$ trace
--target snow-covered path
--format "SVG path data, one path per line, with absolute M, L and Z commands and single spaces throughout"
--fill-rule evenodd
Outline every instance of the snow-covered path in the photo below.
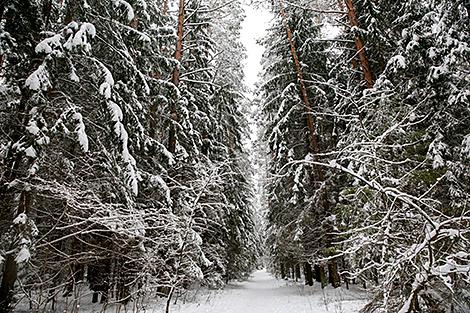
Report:
M 329 313 L 333 312 L 338 313 L 351 313 L 358 312 L 362 305 L 364 305 L 363 294 L 342 289 L 325 289 L 323 292 L 319 285 L 311 287 L 275 279 L 263 269 L 255 272 L 249 281 L 228 285 L 223 291 L 204 297 L 199 297 L 197 303 L 188 303 L 177 305 L 172 309 L 172 313 L 308 313 Z

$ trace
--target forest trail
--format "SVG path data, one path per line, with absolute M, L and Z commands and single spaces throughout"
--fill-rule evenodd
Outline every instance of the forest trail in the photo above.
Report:
M 327 288 L 323 291 L 318 283 L 311 287 L 298 283 L 276 279 L 264 270 L 260 270 L 255 272 L 248 281 L 239 283 L 231 283 L 222 291 L 215 294 L 210 294 L 205 300 L 200 297 L 198 303 L 187 303 L 175 306 L 172 311 L 174 313 L 308 313 L 351 313 L 358 312 L 361 307 L 365 304 L 364 295 L 359 292 L 339 288 L 337 289 Z

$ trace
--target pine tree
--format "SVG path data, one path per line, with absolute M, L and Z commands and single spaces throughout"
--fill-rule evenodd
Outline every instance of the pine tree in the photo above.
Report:
M 228 258 L 240 257 L 240 265 L 231 269 L 229 278 L 238 277 L 251 270 L 254 256 L 253 249 L 244 249 L 244 244 L 252 240 L 252 213 L 247 205 L 250 193 L 241 145 L 242 130 L 245 126 L 241 118 L 240 78 L 235 76 L 219 78 L 215 69 L 230 58 L 215 60 L 212 56 L 217 55 L 216 40 L 224 40 L 222 31 L 211 38 L 210 20 L 216 18 L 206 6 L 195 2 L 188 6 L 195 14 L 186 26 L 192 28 L 186 43 L 195 44 L 180 61 L 172 55 L 176 40 L 172 17 L 161 11 L 162 3 L 139 1 L 69 1 L 65 3 L 44 1 L 43 12 L 32 2 L 21 2 L 2 9 L 2 61 L 6 83 L 2 85 L 2 102 L 1 125 L 6 136 L 1 138 L 2 166 L 2 196 L 11 200 L 2 202 L 2 234 L 1 259 L 6 265 L 2 274 L 2 310 L 13 304 L 14 287 L 18 272 L 24 288 L 35 294 L 47 293 L 44 302 L 36 302 L 36 309 L 53 306 L 58 295 L 73 296 L 73 306 L 85 277 L 96 302 L 100 292 L 103 303 L 111 299 L 124 303 L 148 296 L 145 291 L 154 288 L 166 294 L 162 287 L 185 288 L 195 280 L 218 283 L 226 273 Z M 169 125 L 175 126 L 175 148 L 167 148 Z M 180 69 L 182 84 L 169 83 L 176 65 Z M 240 26 L 240 3 L 234 3 L 235 21 L 234 30 Z M 172 124 L 172 106 L 178 110 L 177 119 Z M 239 67 L 240 58 L 235 58 L 232 66 Z M 243 236 L 230 237 L 234 229 Z M 230 190 L 230 196 L 222 197 L 225 188 Z M 223 236 L 217 237 L 220 232 L 219 225 L 223 225 Z M 52 264 L 60 264 L 60 272 Z
M 358 124 L 355 120 L 347 125 L 348 134 L 341 139 L 343 157 L 338 159 L 341 169 L 355 176 L 354 185 L 343 190 L 343 211 L 348 213 L 352 235 L 355 229 L 364 229 L 347 240 L 356 242 L 345 247 L 349 263 L 365 281 L 380 285 L 377 298 L 366 308 L 370 311 L 380 308 L 386 311 L 414 312 L 421 310 L 433 310 L 441 298 L 450 298 L 447 288 L 452 289 L 451 284 L 462 287 L 466 285 L 462 276 L 453 273 L 460 265 L 452 265 L 453 270 L 441 272 L 443 263 L 459 264 L 457 256 L 466 243 L 452 236 L 450 229 L 466 229 L 465 204 L 467 178 L 462 173 L 464 158 L 460 153 L 468 127 L 462 121 L 464 104 L 459 100 L 469 87 L 462 83 L 462 64 L 469 64 L 466 49 L 460 44 L 468 34 L 462 29 L 458 36 L 454 31 L 466 23 L 465 7 L 461 4 L 442 1 L 425 4 L 412 1 L 394 4 L 357 1 L 356 6 L 363 35 L 377 79 L 372 89 L 359 94 L 350 86 L 356 108 L 351 111 L 360 118 Z M 453 296 L 454 302 L 440 306 L 450 310 L 465 310 L 467 301 L 461 293 Z M 424 234 L 416 236 L 416 229 L 421 229 Z M 445 253 L 440 249 L 444 246 L 449 248 Z M 370 225 L 381 225 L 376 230 Z M 397 284 L 405 287 L 396 289 Z
M 300 4 L 285 9 L 281 6 L 279 18 L 281 25 L 277 25 L 267 42 L 272 43 L 267 47 L 266 60 L 265 75 L 266 82 L 262 84 L 266 130 L 266 136 L 271 153 L 269 171 L 275 176 L 268 185 L 269 207 L 268 219 L 270 226 L 270 245 L 272 245 L 278 271 L 286 272 L 285 268 L 296 267 L 300 264 L 319 262 L 322 282 L 326 284 L 325 266 L 327 262 L 322 261 L 334 254 L 330 236 L 332 213 L 330 205 L 330 172 L 319 166 L 305 163 L 304 161 L 312 160 L 317 162 L 322 158 L 322 154 L 330 150 L 333 144 L 334 122 L 330 117 L 333 109 L 329 102 L 334 95 L 328 85 L 328 68 L 327 45 L 322 43 L 320 29 L 315 22 L 316 14 L 303 9 Z M 331 266 L 331 281 L 336 287 L 339 283 L 334 259 Z

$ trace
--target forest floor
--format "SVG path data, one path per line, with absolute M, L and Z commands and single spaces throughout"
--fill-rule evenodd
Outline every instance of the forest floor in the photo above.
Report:
M 192 302 L 180 303 L 173 306 L 172 313 L 308 313 L 356 313 L 366 303 L 367 294 L 355 288 L 348 290 L 341 288 L 334 289 L 329 287 L 322 290 L 318 283 L 311 287 L 290 281 L 280 280 L 274 278 L 264 270 L 255 271 L 248 281 L 228 284 L 224 290 L 208 292 L 206 294 L 197 296 Z
M 306 286 L 301 282 L 295 282 L 288 280 L 280 280 L 275 278 L 265 270 L 257 270 L 247 281 L 229 283 L 223 290 L 193 289 L 178 297 L 177 302 L 171 306 L 171 313 L 315 313 L 357 313 L 367 302 L 368 294 L 353 284 L 350 289 L 340 288 L 335 289 L 329 286 L 323 290 L 318 282 L 311 286 Z M 105 305 L 91 303 L 91 291 L 83 290 L 83 296 L 76 307 L 70 302 L 60 301 L 54 312 L 103 313 L 165 313 L 165 299 L 157 298 L 140 304 L 140 308 L 135 307 L 135 303 L 131 302 L 126 306 L 111 304 Z M 25 297 L 14 311 L 18 313 L 32 313 L 28 308 L 28 302 Z M 52 312 L 46 309 L 41 312 Z

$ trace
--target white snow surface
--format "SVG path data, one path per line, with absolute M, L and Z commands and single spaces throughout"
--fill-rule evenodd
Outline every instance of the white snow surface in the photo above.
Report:
M 27 246 L 23 246 L 20 250 L 18 254 L 15 259 L 16 263 L 21 263 L 26 262 L 30 259 L 31 255 Z
M 199 297 L 193 302 L 182 303 L 174 305 L 171 311 L 173 313 L 308 313 L 353 313 L 358 312 L 366 303 L 366 293 L 356 290 L 347 290 L 343 288 L 334 289 L 329 287 L 322 290 L 318 283 L 311 287 L 300 283 L 276 279 L 264 270 L 255 271 L 249 281 L 229 284 L 224 290 L 210 293 Z
M 22 225 L 26 224 L 27 219 L 27 215 L 25 213 L 21 213 L 13 220 L 13 224 L 17 225 L 22 224 Z
M 135 14 L 133 9 L 131 5 L 126 1 L 122 0 L 115 0 L 114 3 L 114 4 L 116 7 L 123 6 L 125 9 L 127 13 L 127 17 L 129 23 L 130 22 L 134 19 Z
M 25 155 L 32 158 L 36 158 L 37 156 L 36 150 L 31 146 L 25 149 Z
M 51 85 L 49 79 L 49 73 L 46 68 L 47 67 L 43 64 L 42 64 L 26 79 L 25 83 L 25 87 L 27 87 L 32 90 L 37 91 L 41 90 L 46 91 L 49 87 Z
M 96 35 L 96 29 L 94 25 L 90 23 L 82 23 L 78 30 L 75 34 L 71 34 L 63 46 L 69 51 L 73 51 L 77 47 L 82 47 L 86 53 L 91 50 L 91 45 L 88 38 L 94 38 Z M 79 25 L 75 22 L 71 22 L 68 26 L 69 29 L 77 29 Z
M 89 146 L 88 136 L 87 135 L 85 129 L 85 125 L 83 122 L 83 118 L 81 114 L 82 113 L 77 112 L 73 114 L 73 117 L 77 124 L 76 125 L 75 130 L 77 137 L 79 143 L 83 151 L 84 152 L 88 152 Z
M 36 53 L 40 53 L 51 54 L 55 48 L 57 48 L 61 46 L 62 35 L 61 34 L 57 34 L 53 36 L 43 40 L 36 46 L 35 51 Z
M 350 291 L 344 287 L 335 289 L 329 286 L 322 290 L 320 284 L 316 283 L 312 286 L 305 286 L 303 280 L 298 282 L 283 280 L 278 280 L 264 270 L 260 270 L 253 273 L 248 281 L 230 283 L 222 290 L 193 289 L 178 297 L 176 305 L 173 300 L 170 309 L 170 313 L 357 313 L 368 301 L 369 294 L 360 289 L 355 285 L 351 285 Z M 98 303 L 91 303 L 91 292 L 85 287 L 82 291 L 83 296 L 79 301 L 78 313 L 90 313 L 101 312 L 105 313 L 128 312 L 157 313 L 165 313 L 166 298 L 154 298 L 147 300 L 137 306 L 132 301 L 126 305 L 116 303 L 105 305 Z M 71 308 L 64 302 L 64 298 L 59 298 L 58 311 L 68 312 Z M 29 303 L 23 300 L 16 308 L 17 312 L 29 312 L 27 308 Z M 18 259 L 23 259 L 27 257 L 29 252 L 25 244 Z M 174 300 L 177 296 L 175 293 Z

